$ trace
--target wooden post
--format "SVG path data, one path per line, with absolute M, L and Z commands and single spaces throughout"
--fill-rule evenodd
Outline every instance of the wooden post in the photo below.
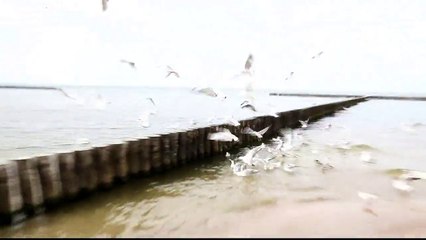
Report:
M 162 171 L 161 152 L 161 144 L 160 137 L 159 135 L 155 135 L 150 137 L 151 159 L 150 164 L 151 162 L 151 169 L 155 172 L 160 172 Z
M 44 202 L 43 199 L 43 193 L 40 179 L 40 175 L 38 171 L 37 162 L 37 158 L 29 158 L 23 159 L 16 160 L 18 167 L 19 176 L 20 176 L 21 189 L 24 202 L 24 207 L 32 214 L 37 212 L 40 208 Z
M 127 141 L 128 146 L 127 151 L 127 155 L 126 155 L 129 173 L 131 176 L 135 176 L 139 174 L 140 172 L 140 162 L 139 158 L 141 154 L 141 150 L 140 141 L 136 139 L 132 139 Z
M 62 188 L 64 196 L 65 197 L 69 198 L 73 198 L 77 195 L 80 190 L 80 186 L 79 179 L 76 172 L 75 156 L 75 152 L 69 152 L 67 153 L 60 153 L 59 155 L 60 177 L 61 175 Z
M 7 161 L 9 162 L 0 164 L 0 224 L 13 224 L 24 220 L 25 216 L 22 212 L 24 206 L 24 202 L 22 194 L 21 187 L 18 170 L 17 161 Z
M 179 134 L 177 133 L 171 133 L 169 134 L 170 142 L 170 146 L 171 156 L 170 154 L 171 160 L 171 165 L 174 167 L 178 166 L 178 157 L 179 139 Z
M 94 166 L 96 170 L 98 182 L 98 184 L 101 188 L 106 189 L 111 187 L 112 186 L 115 175 L 114 167 L 113 164 L 112 159 L 110 155 L 112 151 L 113 146 L 109 145 L 105 146 L 98 146 L 94 148 L 94 152 L 93 156 L 94 162 Z
M 46 205 L 56 204 L 62 197 L 62 185 L 60 173 L 59 162 L 59 155 L 57 154 L 46 156 L 42 156 L 37 158 L 38 164 L 38 168 L 40 176 L 40 180 L 42 188 L 43 196 Z
M 76 151 L 76 165 L 75 165 L 80 184 L 80 189 L 85 192 L 90 192 L 94 190 L 97 186 L 98 184 L 97 173 L 95 169 L 93 157 L 93 153 L 92 149 L 86 149 L 84 150 L 80 150 Z
M 142 138 L 140 141 L 140 146 L 141 150 L 140 153 L 141 153 L 140 157 L 140 161 L 141 173 L 146 176 L 150 174 L 151 170 L 151 146 L 150 139 L 148 138 Z
M 188 145 L 187 133 L 184 131 L 178 133 L 179 135 L 178 155 L 178 161 L 180 165 L 182 165 L 186 164 L 188 156 L 187 155 L 187 143 Z
M 170 169 L 171 167 L 171 154 L 170 139 L 169 134 L 161 134 L 160 137 L 161 146 L 160 150 L 161 154 L 162 168 L 165 169 Z

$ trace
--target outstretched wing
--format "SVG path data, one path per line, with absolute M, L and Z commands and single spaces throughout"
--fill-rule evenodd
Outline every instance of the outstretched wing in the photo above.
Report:
M 271 125 L 267 127 L 258 132 L 260 135 L 264 135 L 268 130 L 271 126 Z
M 245 70 L 248 70 L 246 71 L 250 70 L 251 66 L 252 68 L 253 58 L 253 57 L 251 53 L 246 61 L 245 66 Z
M 107 9 L 107 4 L 108 0 L 102 0 L 102 7 L 103 11 L 106 11 Z

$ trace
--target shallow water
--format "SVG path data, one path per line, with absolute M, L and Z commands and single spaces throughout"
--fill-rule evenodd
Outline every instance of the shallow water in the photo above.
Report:
M 0 229 L 0 236 L 17 237 L 88 237 L 102 236 L 129 237 L 162 236 L 177 237 L 188 236 L 193 237 L 202 236 L 206 237 L 267 236 L 271 237 L 298 236 L 426 236 L 426 184 L 423 180 L 413 182 L 414 191 L 407 194 L 401 193 L 391 186 L 392 177 L 385 172 L 389 169 L 404 168 L 426 171 L 426 152 L 424 148 L 426 141 L 426 112 L 420 111 L 426 107 L 425 102 L 374 100 L 360 104 L 314 123 L 302 131 L 303 143 L 289 152 L 289 156 L 279 160 L 301 165 L 292 175 L 280 169 L 268 171 L 261 170 L 258 174 L 247 177 L 234 176 L 225 157 L 192 164 L 149 179 L 136 180 L 107 192 L 101 192 L 79 202 L 68 205 L 56 211 L 35 217 L 19 225 Z M 371 212 L 363 211 L 366 203 L 356 195 L 358 191 L 375 194 L 380 198 L 370 205 Z M 315 159 L 332 164 L 334 168 L 324 173 L 315 165 Z M 376 163 L 363 163 L 360 158 L 362 151 L 368 151 Z M 323 129 L 330 124 L 331 128 Z

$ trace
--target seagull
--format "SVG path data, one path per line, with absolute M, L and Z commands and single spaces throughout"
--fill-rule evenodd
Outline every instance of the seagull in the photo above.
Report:
M 362 192 L 358 191 L 358 196 L 362 199 L 368 201 L 374 200 L 378 199 L 378 195 L 377 197 L 376 195 L 364 192 Z
M 244 109 L 246 108 L 251 110 L 255 112 L 257 111 L 253 104 L 252 105 L 249 101 L 245 100 L 244 102 L 240 104 L 241 108 Z
M 254 175 L 252 174 L 258 173 L 258 170 L 254 169 L 247 168 L 247 165 L 241 162 L 235 163 L 233 160 L 229 159 L 231 162 L 231 167 L 233 171 L 234 174 L 238 176 L 244 177 L 245 176 Z
M 168 68 L 167 73 L 167 74 L 165 78 L 169 77 L 172 73 L 173 74 L 178 78 L 180 78 L 180 75 L 174 70 L 169 66 L 167 66 L 167 70 Z
M 325 171 L 333 169 L 334 167 L 330 164 L 329 163 L 325 164 L 318 160 L 315 160 L 315 162 L 317 165 L 317 166 L 321 167 L 321 171 L 324 173 Z
M 254 166 L 254 162 L 253 159 L 256 154 L 266 146 L 263 144 L 259 146 L 251 149 L 243 156 L 241 156 L 237 159 L 241 160 L 248 165 Z
M 102 7 L 103 11 L 106 11 L 107 9 L 107 2 L 110 0 L 102 0 Z
M 75 138 L 75 143 L 80 145 L 81 143 L 81 145 L 85 144 L 89 144 L 90 143 L 89 139 L 85 138 L 77 138 L 76 140 Z
M 374 160 L 371 159 L 371 156 L 369 152 L 365 151 L 361 152 L 361 154 L 360 158 L 363 162 L 370 163 L 374 163 Z
M 219 96 L 224 99 L 226 99 L 226 96 L 222 94 L 217 92 L 217 91 L 210 87 L 205 87 L 207 88 L 193 88 L 191 91 L 202 94 L 213 97 L 219 97 Z
M 404 180 L 398 179 L 392 181 L 392 186 L 398 190 L 402 191 L 403 192 L 411 192 L 413 189 L 413 187 L 407 184 L 408 183 Z
M 253 62 L 253 55 L 251 54 L 250 53 L 247 59 L 244 67 L 246 69 L 242 72 L 244 73 L 246 73 L 250 75 L 252 74 L 250 73 Z
M 94 105 L 95 108 L 98 109 L 102 110 L 106 108 L 106 105 L 112 103 L 108 101 L 107 101 L 99 94 L 98 94 L 95 100 Z
M 252 135 L 250 136 L 255 136 L 259 138 L 257 139 L 261 139 L 263 136 L 268 130 L 271 126 L 271 125 L 257 132 L 253 130 L 249 127 L 245 127 L 242 132 L 242 133 Z
M 208 139 L 210 140 L 219 141 L 223 141 L 230 142 L 234 141 L 238 142 L 239 141 L 238 137 L 237 137 L 231 133 L 228 129 L 224 128 L 222 131 L 215 133 L 209 133 L 208 135 Z
M 149 97 L 145 99 L 149 101 L 152 103 L 154 109 L 150 110 L 149 111 L 150 114 L 153 115 L 157 113 L 156 106 L 155 102 L 154 101 L 151 97 Z
M 125 60 L 121 59 L 123 60 L 120 60 L 120 62 L 125 63 L 129 65 L 131 66 L 129 67 L 131 67 L 135 69 L 136 69 L 135 63 L 130 61 Z
M 284 79 L 287 80 L 291 78 L 293 76 L 294 72 L 290 72 L 289 76 Z
M 150 126 L 149 116 L 152 114 L 148 111 L 144 112 L 144 113 L 140 115 L 139 120 L 141 121 L 142 125 L 142 127 L 147 128 Z
M 323 54 L 323 51 L 320 52 L 312 57 L 312 59 L 316 59 L 314 58 L 319 57 Z
M 309 118 L 305 121 L 299 120 L 300 124 L 301 122 L 301 127 L 303 128 L 307 128 L 308 124 Z
M 289 163 L 285 163 L 283 167 L 284 171 L 285 171 L 289 173 L 294 173 L 294 170 L 293 169 L 298 166 L 294 165 L 296 164 Z

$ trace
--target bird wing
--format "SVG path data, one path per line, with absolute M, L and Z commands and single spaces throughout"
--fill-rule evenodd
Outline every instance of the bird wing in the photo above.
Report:
M 248 108 L 255 112 L 256 112 L 256 110 L 254 106 L 250 104 L 246 104 L 240 108 Z
M 151 101 L 154 106 L 156 105 L 153 100 L 152 98 L 146 98 Z
M 252 57 L 251 53 L 246 61 L 245 66 L 245 70 L 249 70 L 251 68 L 253 60 L 253 55 Z
M 76 100 L 76 99 L 67 94 L 63 89 L 59 88 L 56 89 L 59 91 L 65 96 L 71 99 Z
M 243 134 L 247 134 L 254 135 L 255 133 L 256 132 L 249 127 L 245 127 L 242 132 Z
M 177 78 L 180 78 L 180 76 L 177 72 L 173 71 L 172 73 L 174 73 Z
M 216 97 L 217 97 L 217 93 L 211 88 L 204 88 L 199 90 L 198 91 L 198 92 L 203 93 L 209 96 Z
M 267 127 L 258 132 L 260 135 L 264 135 L 268 130 L 271 126 L 271 125 Z
M 103 11 L 106 11 L 107 9 L 107 4 L 108 0 L 102 0 L 102 7 Z

